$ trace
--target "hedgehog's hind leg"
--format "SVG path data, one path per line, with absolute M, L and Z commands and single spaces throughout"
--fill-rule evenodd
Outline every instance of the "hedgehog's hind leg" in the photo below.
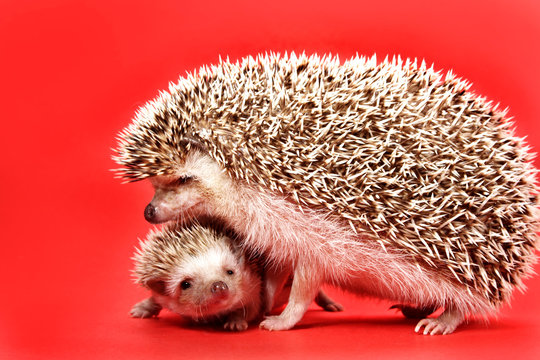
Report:
M 440 334 L 445 335 L 452 333 L 463 321 L 464 317 L 463 313 L 455 309 L 447 308 L 439 317 L 435 318 L 425 318 L 419 321 L 415 328 L 415 332 L 419 333 L 424 326 L 423 335 L 438 335 Z
M 411 319 L 423 319 L 435 312 L 439 308 L 432 306 L 422 306 L 416 307 L 408 305 L 400 304 L 396 304 L 392 306 L 391 305 L 390 309 L 396 309 L 400 310 L 405 317 Z
M 324 310 L 330 312 L 339 312 L 344 310 L 343 306 L 339 303 L 336 302 L 330 297 L 321 289 L 319 289 L 319 291 L 315 299 L 316 304 L 322 308 Z

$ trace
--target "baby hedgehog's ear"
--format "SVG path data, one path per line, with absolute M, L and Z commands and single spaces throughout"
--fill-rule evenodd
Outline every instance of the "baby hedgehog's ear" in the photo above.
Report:
M 166 293 L 166 285 L 164 280 L 160 279 L 152 279 L 147 281 L 144 285 L 150 289 L 158 294 L 163 295 L 167 294 Z

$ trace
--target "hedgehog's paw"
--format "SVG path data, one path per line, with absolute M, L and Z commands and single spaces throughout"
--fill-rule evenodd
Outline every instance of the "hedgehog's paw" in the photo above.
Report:
M 259 326 L 261 329 L 265 329 L 271 331 L 275 331 L 288 330 L 292 328 L 296 323 L 296 321 L 292 321 L 282 315 L 277 316 L 268 316 L 261 322 Z
M 423 335 L 444 335 L 451 334 L 457 327 L 462 321 L 463 317 L 460 312 L 454 311 L 445 310 L 438 318 L 427 318 L 420 320 L 415 328 L 415 332 L 419 333 L 423 327 L 424 328 Z
M 331 302 L 326 304 L 322 308 L 325 310 L 323 311 L 332 312 L 340 312 L 344 310 L 344 306 L 339 303 L 335 302 Z
M 162 308 L 161 305 L 157 304 L 152 297 L 144 300 L 134 305 L 130 313 L 132 317 L 139 318 L 150 318 L 159 314 Z
M 338 312 L 343 311 L 344 307 L 340 304 L 336 302 L 325 293 L 321 290 L 319 290 L 319 292 L 315 299 L 316 304 L 319 306 L 324 310 L 330 312 Z
M 225 322 L 224 327 L 225 330 L 232 331 L 243 331 L 247 330 L 248 326 L 248 322 L 245 319 L 241 318 L 232 318 L 234 319 L 229 319 L 229 321 Z

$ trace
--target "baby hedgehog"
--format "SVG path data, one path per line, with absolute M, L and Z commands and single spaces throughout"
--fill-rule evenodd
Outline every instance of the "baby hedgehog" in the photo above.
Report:
M 145 241 L 141 243 L 134 256 L 136 264 L 135 271 L 137 282 L 151 290 L 153 296 L 135 305 L 131 312 L 132 316 L 143 318 L 157 316 L 163 307 L 197 322 L 212 322 L 223 323 L 224 328 L 230 330 L 246 330 L 249 323 L 262 313 L 262 284 L 260 268 L 256 259 L 244 255 L 229 236 L 218 230 L 197 223 L 183 228 L 173 224 L 160 231 L 151 231 Z
M 264 309 L 263 286 L 266 271 L 262 259 L 256 256 L 245 255 L 233 239 L 237 237 L 216 222 L 208 221 L 202 223 L 198 222 L 183 226 L 179 223 L 168 224 L 161 230 L 151 231 L 146 240 L 141 242 L 134 256 L 136 264 L 134 274 L 138 283 L 151 290 L 152 296 L 136 304 L 131 311 L 132 317 L 145 318 L 157 316 L 163 307 L 196 322 L 223 324 L 224 329 L 241 331 L 247 329 L 248 323 L 260 317 Z M 315 299 L 317 304 L 327 311 L 342 311 L 342 306 L 331 299 L 321 290 Z M 291 287 L 286 284 L 279 291 L 276 306 L 285 304 Z
M 241 236 L 244 248 L 264 254 L 271 262 L 288 269 L 270 281 L 279 284 L 290 270 L 295 274 L 288 305 L 280 315 L 267 317 L 260 325 L 267 330 L 291 329 L 302 317 L 321 284 L 326 282 L 359 294 L 388 299 L 405 309 L 416 308 L 424 315 L 442 306 L 445 311 L 437 318 L 421 319 L 415 330 L 428 334 L 449 334 L 471 314 L 488 316 L 509 299 L 514 288 L 522 288 L 522 279 L 533 271 L 538 226 L 536 173 L 523 140 L 515 137 L 505 113 L 469 90 L 470 85 L 448 73 L 446 77 L 415 61 L 396 59 L 378 64 L 375 57 L 368 59 L 356 57 L 341 64 L 338 58 L 271 54 L 232 63 L 225 61 L 188 75 L 138 111 L 132 124 L 121 132 L 115 160 L 121 165 L 120 175 L 129 182 L 149 178 L 155 189 L 155 196 L 145 210 L 145 219 L 154 223 L 205 216 L 220 217 Z

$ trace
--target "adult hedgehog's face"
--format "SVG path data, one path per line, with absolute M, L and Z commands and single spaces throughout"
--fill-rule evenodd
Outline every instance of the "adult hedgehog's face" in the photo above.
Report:
M 144 211 L 145 220 L 155 224 L 175 220 L 188 220 L 193 217 L 212 216 L 220 200 L 230 187 L 232 181 L 215 159 L 210 156 L 209 141 L 205 137 L 208 131 L 204 127 L 207 121 L 203 114 L 188 106 L 191 102 L 177 99 L 169 93 L 162 93 L 158 98 L 139 110 L 133 122 L 118 135 L 119 142 L 114 159 L 123 168 L 117 169 L 118 175 L 126 181 L 150 180 L 155 190 L 155 195 Z M 181 96 L 185 92 L 175 89 L 174 94 Z
M 174 173 L 167 175 L 157 175 L 149 178 L 155 190 L 154 197 L 144 210 L 144 218 L 151 223 L 157 224 L 173 220 L 188 221 L 192 218 L 197 218 L 216 215 L 216 211 L 231 185 L 231 181 L 218 164 L 208 156 L 197 150 L 193 150 L 187 154 L 183 163 L 179 163 Z

